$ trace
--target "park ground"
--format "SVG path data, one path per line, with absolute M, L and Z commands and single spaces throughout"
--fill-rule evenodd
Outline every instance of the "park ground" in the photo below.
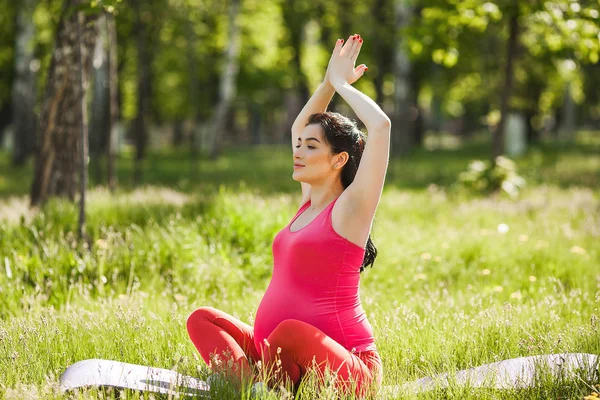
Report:
M 204 159 L 194 166 L 185 151 L 152 152 L 146 162 L 143 185 L 133 186 L 130 180 L 132 159 L 129 153 L 119 155 L 119 190 L 113 194 L 92 182 L 87 207 L 88 246 L 77 240 L 77 205 L 54 199 L 40 210 L 31 210 L 26 205 L 33 165 L 14 170 L 6 153 L 0 153 L 0 399 L 67 398 L 58 392 L 58 377 L 70 365 L 83 359 L 101 358 L 173 369 L 205 379 L 209 373 L 186 334 L 185 321 L 194 308 L 207 305 L 221 309 L 250 324 L 270 277 L 272 265 L 271 242 L 276 233 L 288 223 L 300 203 L 300 186 L 291 179 L 292 161 L 288 146 L 264 146 L 251 149 L 230 149 L 215 163 Z M 544 142 L 515 159 L 518 173 L 528 182 L 516 199 L 501 193 L 475 193 L 461 189 L 456 179 L 472 159 L 487 159 L 490 144 L 481 140 L 450 150 L 419 150 L 409 157 L 392 159 L 371 236 L 379 252 L 374 267 L 361 274 L 361 300 L 374 330 L 385 371 L 383 385 L 393 385 L 439 373 L 450 372 L 510 358 L 563 352 L 600 353 L 600 142 L 598 134 L 581 132 L 575 144 Z M 535 388 L 519 391 L 486 391 L 455 387 L 423 394 L 421 398 L 578 399 L 591 395 L 600 381 L 598 370 L 594 380 L 556 381 L 541 379 Z M 319 391 L 307 384 L 298 398 L 333 398 L 331 386 Z M 117 397 L 117 392 L 91 390 L 69 395 L 73 398 Z M 150 396 L 125 392 L 127 399 Z M 220 397 L 236 396 L 225 388 Z

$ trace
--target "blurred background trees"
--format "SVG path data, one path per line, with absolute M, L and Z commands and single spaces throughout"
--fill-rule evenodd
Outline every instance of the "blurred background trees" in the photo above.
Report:
M 199 157 L 217 158 L 220 150 L 228 147 L 288 143 L 289 128 L 301 107 L 322 79 L 335 40 L 358 32 L 366 39 L 358 62 L 369 66 L 369 72 L 355 85 L 380 103 L 393 120 L 393 157 L 405 155 L 445 134 L 467 139 L 478 133 L 490 141 L 490 158 L 506 153 L 506 143 L 521 120 L 529 146 L 546 137 L 570 141 L 578 127 L 600 128 L 600 21 L 598 0 L 527 1 L 501 0 L 369 0 L 361 2 L 314 0 L 138 0 L 127 2 L 116 0 L 0 0 L 3 12 L 0 16 L 0 142 L 11 155 L 15 165 L 44 161 L 48 142 L 58 149 L 53 171 L 36 171 L 32 194 L 46 186 L 58 188 L 65 175 L 57 166 L 79 161 L 78 149 L 61 144 L 59 126 L 78 124 L 72 101 L 56 101 L 62 89 L 78 97 L 76 55 L 60 58 L 62 29 L 74 14 L 84 13 L 90 33 L 88 98 L 91 171 L 95 182 L 115 185 L 114 160 L 118 151 L 134 153 L 131 181 L 143 183 L 148 149 L 172 147 L 189 149 L 190 171 L 181 171 L 193 178 Z M 330 108 L 354 117 L 348 106 L 336 96 Z M 61 61 L 67 70 L 56 70 Z

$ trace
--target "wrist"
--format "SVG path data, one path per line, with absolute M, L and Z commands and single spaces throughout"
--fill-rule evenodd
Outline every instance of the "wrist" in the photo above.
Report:
M 335 90 L 333 86 L 329 80 L 330 79 L 324 79 L 320 85 L 321 88 L 329 90 Z
M 332 87 L 337 91 L 342 88 L 348 83 L 347 81 L 342 79 L 338 79 L 331 82 Z

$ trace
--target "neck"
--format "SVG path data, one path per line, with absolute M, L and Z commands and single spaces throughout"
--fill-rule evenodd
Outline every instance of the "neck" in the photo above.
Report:
M 311 204 L 309 208 L 312 210 L 323 209 L 329 204 L 336 198 L 343 193 L 344 190 L 340 182 L 339 186 L 330 186 L 332 185 L 324 186 L 311 186 L 311 199 L 310 197 Z

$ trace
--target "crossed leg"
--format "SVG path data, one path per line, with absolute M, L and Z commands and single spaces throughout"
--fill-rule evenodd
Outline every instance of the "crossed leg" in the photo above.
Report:
M 201 307 L 193 312 L 187 319 L 187 331 L 193 343 L 208 366 L 215 371 L 223 372 L 238 384 L 253 378 L 250 363 L 261 359 L 253 343 L 254 333 L 252 327 L 221 311 L 210 307 Z
M 262 345 L 262 352 L 266 366 L 276 370 L 277 361 L 280 360 L 282 374 L 277 378 L 292 384 L 296 390 L 302 378 L 310 368 L 316 368 L 319 376 L 324 377 L 327 369 L 337 372 L 336 386 L 344 391 L 354 390 L 358 395 L 365 395 L 377 387 L 370 384 L 380 385 L 381 381 L 381 362 L 376 352 L 353 353 L 312 325 L 296 320 L 285 320 L 279 324 L 267 339 L 268 344 Z
M 371 384 L 381 384 L 381 362 L 376 352 L 353 353 L 312 325 L 296 320 L 286 320 L 280 323 L 269 336 L 266 344 L 262 344 L 260 354 L 254 345 L 254 335 L 253 328 L 224 312 L 210 307 L 201 307 L 193 312 L 188 318 L 187 323 L 188 334 L 202 357 L 209 367 L 215 371 L 224 373 L 240 386 L 246 381 L 255 379 L 250 364 L 262 360 L 267 371 L 273 371 L 270 384 L 287 383 L 297 389 L 303 377 L 309 369 L 315 368 L 320 377 L 325 376 L 327 369 L 337 372 L 336 385 L 343 391 L 354 389 L 357 394 L 364 395 L 372 389 Z

